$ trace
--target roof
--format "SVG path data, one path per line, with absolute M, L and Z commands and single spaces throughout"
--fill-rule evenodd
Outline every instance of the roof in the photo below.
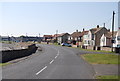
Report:
M 66 34 L 69 34 L 67 33 L 61 33 L 63 34 L 58 34 L 58 37 L 60 37 Z
M 82 36 L 88 33 L 90 31 L 84 31 L 80 33 L 80 36 Z
M 100 27 L 98 28 L 94 28 L 90 29 L 91 33 L 95 34 L 96 33 L 102 29 L 104 27 Z
M 61 34 L 54 34 L 53 37 L 57 37 Z
M 73 37 L 79 37 L 81 32 L 74 32 L 70 35 Z
M 105 35 L 105 37 L 110 38 L 112 38 L 112 32 L 107 32 Z M 114 36 L 116 36 L 117 32 L 116 30 L 114 33 Z
M 42 37 L 54 37 L 51 35 L 45 35 Z

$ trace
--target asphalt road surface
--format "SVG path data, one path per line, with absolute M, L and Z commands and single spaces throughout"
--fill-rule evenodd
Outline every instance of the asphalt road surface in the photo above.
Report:
M 43 52 L 38 51 L 34 54 L 32 58 L 20 61 L 20 62 L 8 65 L 4 67 L 2 67 L 2 75 L 3 79 L 93 79 L 95 74 L 94 70 L 90 64 L 89 64 L 76 54 L 82 54 L 83 51 L 81 50 L 76 49 L 72 48 L 64 47 L 61 46 L 47 45 L 40 44 L 40 45 L 43 49 Z

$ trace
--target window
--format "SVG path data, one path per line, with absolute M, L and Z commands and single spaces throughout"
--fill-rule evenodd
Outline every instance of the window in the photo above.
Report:
M 117 36 L 117 40 L 120 40 L 120 36 Z
M 94 34 L 92 34 L 92 40 L 94 40 Z
M 105 38 L 104 39 L 103 37 L 102 42 L 105 42 Z

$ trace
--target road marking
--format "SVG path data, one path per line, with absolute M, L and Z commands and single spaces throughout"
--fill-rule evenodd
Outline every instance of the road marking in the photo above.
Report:
M 59 56 L 55 56 L 55 60 L 57 57 Z
M 52 64 L 54 60 L 53 60 L 49 63 Z
M 46 66 L 38 72 L 35 74 L 37 75 L 41 73 L 41 72 L 47 68 L 47 66 Z

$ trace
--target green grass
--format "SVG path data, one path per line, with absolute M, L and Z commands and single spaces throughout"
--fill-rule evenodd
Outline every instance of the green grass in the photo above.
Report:
M 80 48 L 80 50 L 82 50 L 94 52 L 99 52 L 110 53 L 116 53 L 111 51 L 97 50 L 85 49 Z
M 5 66 L 9 64 L 12 64 L 10 63 L 0 63 L 0 66 Z
M 120 61 L 118 61 L 118 56 L 120 56 L 120 55 L 108 54 L 83 54 L 85 55 L 81 55 L 85 60 L 92 64 L 120 64 Z
M 96 79 L 118 79 L 118 76 L 116 75 L 104 75 L 100 76 L 96 76 Z
M 15 42 L 9 41 L 0 41 L 2 43 L 10 44 Z

